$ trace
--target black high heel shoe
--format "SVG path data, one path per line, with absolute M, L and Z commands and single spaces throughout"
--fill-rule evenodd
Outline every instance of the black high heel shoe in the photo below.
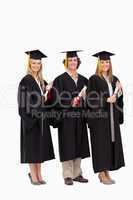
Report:
M 45 184 L 47 183 L 43 180 L 38 182 L 41 184 Z
M 28 175 L 32 185 L 40 185 L 42 183 L 38 182 L 35 182 L 33 181 L 30 173 L 28 173 Z

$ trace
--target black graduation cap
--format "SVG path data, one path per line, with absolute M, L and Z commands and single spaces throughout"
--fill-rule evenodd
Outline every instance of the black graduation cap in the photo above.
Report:
M 106 51 L 102 51 L 100 52 L 99 52 L 93 55 L 95 57 L 97 57 L 101 60 L 110 60 L 110 56 L 116 55 L 114 54 Z
M 65 51 L 60 53 L 66 53 L 66 56 L 67 58 L 72 57 L 78 57 L 77 52 L 81 52 L 83 50 L 77 50 L 73 51 Z
M 24 52 L 30 56 L 30 58 L 35 59 L 39 59 L 47 57 L 47 56 L 40 51 L 41 50 L 34 50 L 30 51 Z

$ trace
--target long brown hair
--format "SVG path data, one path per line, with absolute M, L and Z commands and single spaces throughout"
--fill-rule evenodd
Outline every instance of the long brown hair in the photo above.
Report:
M 40 69 L 37 74 L 37 78 L 40 83 L 43 93 L 45 91 L 45 87 L 43 75 L 42 70 L 42 62 L 40 68 Z M 33 75 L 31 67 L 31 59 L 32 58 L 28 57 L 27 71 L 27 74 L 29 74 Z
M 103 75 L 102 77 L 103 68 L 102 68 L 100 59 L 98 59 L 97 66 L 95 74 L 101 77 L 102 79 Z M 112 65 L 111 60 L 109 60 L 110 64 L 110 67 L 108 73 L 110 83 L 111 82 L 112 82 L 113 75 L 112 74 Z

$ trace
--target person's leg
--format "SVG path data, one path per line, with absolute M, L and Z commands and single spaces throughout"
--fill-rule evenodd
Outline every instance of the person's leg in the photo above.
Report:
M 47 183 L 43 180 L 41 173 L 41 163 L 37 163 L 37 176 L 40 183 L 45 184 Z
M 68 160 L 70 161 L 66 161 L 62 162 L 62 166 L 63 176 L 64 179 L 70 177 L 68 178 L 73 178 L 73 160 Z
M 105 171 L 101 171 L 101 173 L 100 171 L 98 176 L 101 182 L 105 180 L 105 181 L 109 179 L 106 177 Z
M 73 163 L 73 179 L 81 175 L 82 175 L 81 164 L 81 158 L 78 158 L 74 160 Z
M 39 181 L 37 175 L 37 164 L 29 164 L 30 171 L 30 175 L 33 182 L 38 182 Z
M 41 168 L 41 164 L 39 163 L 37 163 L 37 176 L 39 181 L 42 181 Z
M 62 162 L 62 168 L 64 181 L 66 185 L 73 185 L 73 179 L 72 181 L 73 177 L 73 160 L 68 160 L 70 161 L 66 161 Z

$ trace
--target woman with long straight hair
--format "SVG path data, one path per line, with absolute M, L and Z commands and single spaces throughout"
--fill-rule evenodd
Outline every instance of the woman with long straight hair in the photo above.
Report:
M 109 171 L 116 170 L 120 168 L 125 165 L 124 160 L 123 152 L 122 143 L 121 139 L 120 126 L 123 122 L 123 96 L 122 87 L 120 82 L 118 78 L 112 74 L 112 66 L 110 56 L 115 55 L 109 52 L 103 51 L 93 55 L 98 58 L 96 73 L 90 77 L 87 90 L 87 104 L 91 115 L 88 119 L 88 124 L 90 128 L 91 140 L 92 153 L 93 167 L 95 173 L 99 173 L 99 178 L 101 183 L 106 184 L 113 184 L 116 182 L 110 177 Z
M 47 57 L 43 53 L 38 50 L 34 50 L 26 52 L 28 55 L 28 62 L 27 75 L 22 78 L 19 85 L 18 94 L 19 114 L 21 118 L 21 163 L 29 163 L 30 171 L 28 175 L 32 184 L 37 185 L 43 184 L 47 183 L 43 180 L 41 172 L 41 164 L 45 161 L 54 159 L 54 153 L 52 140 L 50 130 L 49 123 L 49 119 L 43 116 L 47 110 L 45 105 L 48 104 L 48 100 L 46 94 L 45 96 L 47 82 L 43 80 L 42 69 L 42 63 L 41 58 Z

